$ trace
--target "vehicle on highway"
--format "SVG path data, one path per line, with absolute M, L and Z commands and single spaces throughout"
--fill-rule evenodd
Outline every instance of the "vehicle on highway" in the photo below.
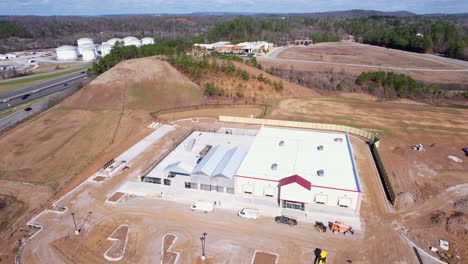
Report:
M 207 213 L 211 213 L 214 211 L 214 207 L 213 203 L 205 202 L 196 202 L 192 204 L 191 209 L 193 211 L 201 211 Z
M 252 219 L 258 219 L 259 217 L 259 212 L 256 210 L 244 208 L 238 212 L 238 216 L 245 218 Z
M 4 100 L 3 98 L 2 103 L 5 103 L 11 100 L 8 98 L 5 99 Z
M 32 108 L 30 107 L 28 107 L 23 110 L 27 112 L 32 110 Z
M 85 74 L 87 72 L 83 71 L 82 70 L 81 74 Z
M 32 93 L 36 93 L 40 91 L 39 89 L 36 89 L 32 91 Z
M 30 94 L 26 94 L 22 96 L 22 100 L 24 100 L 28 98 L 29 96 L 30 98 Z
M 64 83 L 64 86 L 67 86 L 68 84 L 69 83 Z
M 284 216 L 278 216 L 276 217 L 275 218 L 275 222 L 285 224 L 291 225 L 289 226 L 297 225 L 297 220 L 295 219 Z

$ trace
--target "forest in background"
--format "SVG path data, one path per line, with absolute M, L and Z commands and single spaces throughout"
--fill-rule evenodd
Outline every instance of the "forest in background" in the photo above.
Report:
M 52 48 L 66 44 L 70 45 L 75 43 L 76 39 L 89 36 L 99 43 L 114 37 L 123 37 L 131 35 L 138 37 L 149 36 L 154 37 L 157 41 L 181 39 L 188 43 L 196 42 L 203 43 L 225 40 L 236 42 L 255 40 L 265 40 L 282 46 L 289 40 L 299 38 L 310 38 L 317 42 L 332 41 L 339 39 L 347 39 L 351 33 L 358 42 L 417 52 L 439 53 L 455 58 L 468 60 L 468 15 L 417 15 L 406 12 L 384 12 L 356 10 L 336 12 L 304 14 L 251 15 L 245 16 L 224 14 L 220 15 L 197 14 L 172 16 L 168 15 L 139 15 L 83 17 L 46 17 L 28 16 L 0 17 L 0 52 L 47 48 Z

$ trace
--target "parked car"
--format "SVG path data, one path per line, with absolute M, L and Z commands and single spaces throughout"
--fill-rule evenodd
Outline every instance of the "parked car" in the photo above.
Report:
M 28 107 L 23 110 L 25 111 L 31 111 L 33 109 L 30 107 Z
M 279 216 L 275 217 L 275 222 L 285 224 L 291 225 L 289 226 L 297 225 L 297 221 L 298 220 L 294 219 L 284 216 Z
M 238 216 L 245 218 L 254 219 L 258 219 L 260 214 L 259 213 L 257 210 L 243 208 L 238 212 Z
M 207 213 L 211 213 L 214 211 L 214 207 L 213 203 L 205 202 L 196 202 L 192 204 L 191 209 L 193 211 L 201 211 Z

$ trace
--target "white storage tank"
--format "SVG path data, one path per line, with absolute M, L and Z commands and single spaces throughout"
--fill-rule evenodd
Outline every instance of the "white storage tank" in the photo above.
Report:
M 148 37 L 143 38 L 141 41 L 143 46 L 144 45 L 153 44 L 155 43 L 154 38 Z
M 91 45 L 87 46 L 81 47 L 81 53 L 83 61 L 91 61 L 96 59 L 96 55 L 97 53 L 96 48 L 94 45 Z
M 97 54 L 97 46 L 94 44 L 89 43 L 85 43 L 80 46 L 78 46 L 78 53 L 79 55 L 83 55 L 84 50 L 87 49 L 94 49 L 95 54 Z
M 77 60 L 78 58 L 78 52 L 76 47 L 67 45 L 63 45 L 65 46 L 61 46 L 56 49 L 57 60 Z
M 77 45 L 80 46 L 84 45 L 85 44 L 94 44 L 94 43 L 93 39 L 89 38 L 81 38 L 77 40 Z
M 108 43 L 103 43 L 105 44 L 101 45 L 100 49 L 101 53 L 101 57 L 103 57 L 110 53 L 110 52 L 112 48 L 114 46 Z
M 141 46 L 141 42 L 138 38 L 131 36 L 127 37 L 126 36 L 123 40 L 125 46 L 129 46 L 134 45 L 138 47 Z
M 109 40 L 105 43 L 111 44 L 109 45 L 113 46 L 118 42 L 123 42 L 123 40 L 119 38 L 113 38 Z

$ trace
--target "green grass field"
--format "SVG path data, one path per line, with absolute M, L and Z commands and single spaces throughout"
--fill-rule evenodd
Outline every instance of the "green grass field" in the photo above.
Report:
M 48 74 L 42 74 L 38 76 L 36 76 L 32 75 L 31 77 L 12 80 L 10 81 L 0 82 L 0 94 L 12 91 L 43 82 L 57 78 L 63 76 L 73 73 L 85 70 L 89 67 L 87 66 L 85 67 L 79 68 L 61 72 Z

